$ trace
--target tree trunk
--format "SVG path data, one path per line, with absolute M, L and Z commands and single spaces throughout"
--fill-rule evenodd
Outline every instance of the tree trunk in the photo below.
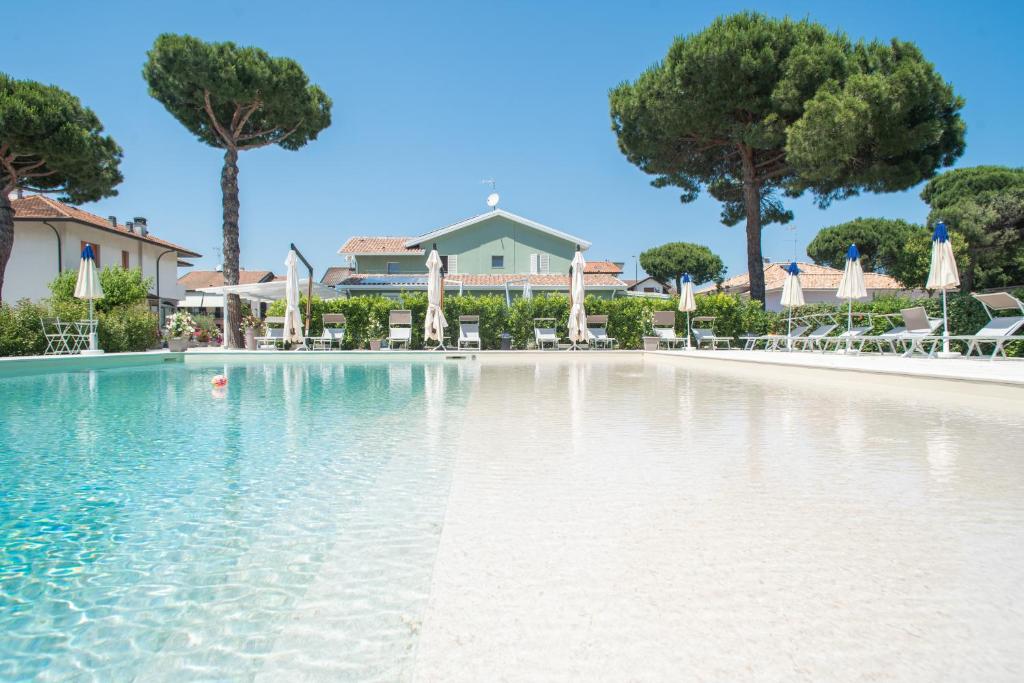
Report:
M 14 240 L 14 217 L 7 191 L 3 189 L 0 193 L 0 301 L 3 300 L 3 289 L 6 266 L 12 252 Z
M 677 295 L 681 295 L 682 287 L 682 274 L 676 274 L 675 279 L 676 291 Z
M 237 285 L 239 281 L 239 224 L 238 149 L 228 148 L 225 153 L 221 179 L 223 219 L 223 273 L 225 285 Z M 237 294 L 225 295 L 224 320 L 224 332 L 228 347 L 234 349 L 242 348 L 240 299 Z
M 765 302 L 765 287 L 762 245 L 761 206 L 760 187 L 756 175 L 753 157 L 753 150 L 747 146 L 741 146 L 743 174 L 743 193 L 746 218 L 747 257 L 751 299 L 759 301 L 763 309 Z

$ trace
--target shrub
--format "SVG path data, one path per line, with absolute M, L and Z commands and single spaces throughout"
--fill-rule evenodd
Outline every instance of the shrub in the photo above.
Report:
M 158 340 L 158 318 L 144 305 L 138 304 L 130 306 L 120 306 L 108 311 L 100 312 L 99 317 L 98 331 L 100 348 L 107 352 L 144 351 L 154 347 Z
M 0 356 L 42 355 L 46 348 L 46 341 L 42 331 L 40 318 L 50 316 L 46 306 L 33 303 L 27 299 L 22 299 L 12 306 L 6 303 L 0 303 Z
M 99 281 L 104 293 L 103 297 L 95 301 L 95 308 L 99 311 L 108 311 L 118 307 L 138 304 L 146 300 L 153 278 L 143 278 L 140 269 L 136 268 L 127 270 L 118 266 L 103 268 L 99 274 Z M 49 286 L 52 294 L 52 301 L 74 301 L 74 292 L 77 279 L 77 271 L 67 269 L 51 282 Z

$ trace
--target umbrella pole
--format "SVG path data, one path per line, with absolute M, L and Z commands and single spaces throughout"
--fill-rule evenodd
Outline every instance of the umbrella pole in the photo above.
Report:
M 98 345 L 97 340 L 97 335 L 94 328 L 94 301 L 91 297 L 89 300 L 89 348 L 93 351 L 97 350 Z
M 852 344 L 852 336 L 851 332 L 852 328 L 852 298 L 848 300 L 848 318 L 847 341 L 847 353 L 851 352 Z
M 949 354 L 950 351 L 949 346 L 949 334 L 947 308 L 947 290 L 943 288 L 942 293 L 943 315 L 943 350 L 944 354 Z
M 686 338 L 687 344 L 686 344 L 688 351 L 690 348 L 690 338 L 691 334 L 690 319 L 690 312 L 688 311 L 686 312 L 687 320 L 687 340 Z
M 792 318 L 793 306 L 788 307 L 789 312 L 788 316 L 787 337 L 787 350 L 791 350 L 792 346 L 791 332 L 792 330 Z

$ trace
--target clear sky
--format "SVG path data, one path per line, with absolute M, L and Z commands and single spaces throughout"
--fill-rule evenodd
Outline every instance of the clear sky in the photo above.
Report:
M 333 125 L 316 141 L 296 153 L 267 148 L 241 154 L 241 265 L 282 271 L 289 240 L 296 242 L 318 269 L 341 262 L 336 250 L 352 234 L 415 235 L 485 211 L 486 178 L 496 178 L 503 208 L 594 242 L 587 258 L 625 261 L 631 278 L 633 257 L 647 247 L 675 240 L 705 243 L 722 256 L 732 274 L 746 271 L 743 227 L 727 228 L 719 222 L 719 205 L 707 196 L 684 206 L 672 189 L 658 189 L 620 154 L 608 120 L 607 90 L 663 57 L 674 36 L 697 32 L 717 15 L 750 8 L 778 16 L 808 17 L 856 37 L 913 40 L 966 101 L 967 151 L 957 166 L 985 164 L 1024 165 L 1024 63 L 1019 32 L 1024 22 L 1024 4 L 1016 2 L 763 2 L 605 1 L 565 2 L 331 2 L 184 1 L 68 2 L 29 3 L 5 10 L 0 71 L 65 87 L 94 109 L 125 151 L 120 195 L 85 207 L 101 215 L 146 216 L 154 233 L 205 254 L 198 264 L 213 267 L 220 244 L 220 152 L 195 141 L 147 92 L 140 73 L 146 51 L 160 32 L 177 32 L 259 46 L 276 55 L 294 57 L 334 100 Z M 765 255 L 779 260 L 793 256 L 794 240 L 800 253 L 819 228 L 861 216 L 888 216 L 922 222 L 927 213 L 916 188 L 900 194 L 860 196 L 820 211 L 806 198 L 792 202 L 795 232 L 775 225 L 765 229 Z

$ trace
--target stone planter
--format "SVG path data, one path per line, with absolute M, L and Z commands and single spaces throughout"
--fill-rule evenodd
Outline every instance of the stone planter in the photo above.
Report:
M 168 350 L 172 352 L 183 352 L 187 350 L 189 343 L 189 339 L 185 337 L 176 337 L 167 339 Z
M 245 328 L 244 336 L 245 342 L 245 346 L 246 350 L 254 351 L 257 350 L 256 341 L 255 328 Z
M 369 343 L 371 351 L 380 351 L 381 349 L 382 340 L 371 340 Z
M 644 351 L 657 351 L 659 348 L 660 337 L 654 336 L 643 336 L 643 347 Z

